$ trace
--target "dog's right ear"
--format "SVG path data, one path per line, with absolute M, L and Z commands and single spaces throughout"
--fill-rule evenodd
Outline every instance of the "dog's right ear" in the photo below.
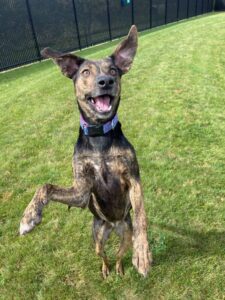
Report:
M 137 27 L 134 25 L 132 25 L 129 32 L 127 37 L 119 44 L 114 52 L 111 57 L 112 57 L 114 61 L 116 66 L 118 67 L 122 74 L 123 74 L 127 73 L 130 69 L 137 50 L 138 44 L 138 36 Z
M 45 48 L 41 51 L 41 55 L 46 58 L 52 58 L 55 63 L 60 67 L 62 73 L 67 77 L 71 79 L 73 78 L 73 77 L 77 72 L 80 66 L 84 61 L 85 59 L 82 58 L 74 55 L 70 53 L 63 54 L 63 53 L 53 50 L 50 48 Z

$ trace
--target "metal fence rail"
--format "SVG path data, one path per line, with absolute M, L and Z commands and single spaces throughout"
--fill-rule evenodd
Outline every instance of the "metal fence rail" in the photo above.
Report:
M 40 50 L 47 46 L 63 51 L 69 51 L 83 48 L 119 37 L 127 34 L 131 24 L 137 24 L 139 31 L 187 18 L 213 11 L 213 0 L 103 0 L 0 0 L 0 71 L 36 61 L 41 60 Z

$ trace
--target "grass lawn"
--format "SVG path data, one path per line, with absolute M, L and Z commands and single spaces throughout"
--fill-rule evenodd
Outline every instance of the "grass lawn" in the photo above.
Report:
M 134 269 L 131 262 L 131 251 L 125 257 L 125 277 L 119 278 L 115 273 L 115 254 L 118 242 L 116 237 L 112 237 L 106 248 L 112 263 L 112 272 L 106 281 L 101 280 L 100 259 L 95 255 L 91 234 L 92 215 L 86 210 L 72 209 L 69 213 L 66 206 L 52 203 L 45 209 L 42 224 L 25 237 L 18 237 L 18 227 L 23 211 L 33 195 L 37 187 L 47 182 L 70 187 L 72 180 L 71 160 L 79 125 L 79 114 L 74 100 L 72 83 L 62 75 L 50 60 L 0 74 L 0 261 L 0 299 L 55 299 L 225 299 L 225 87 L 225 13 L 213 14 L 168 26 L 155 31 L 142 33 L 139 40 L 139 50 L 132 69 L 123 79 L 122 99 L 119 114 L 124 132 L 136 149 L 140 165 L 145 197 L 145 202 L 149 223 L 148 233 L 154 257 L 154 265 L 149 276 L 144 280 Z M 80 55 L 91 58 L 99 58 L 110 54 L 116 46 L 114 42 L 81 51 Z

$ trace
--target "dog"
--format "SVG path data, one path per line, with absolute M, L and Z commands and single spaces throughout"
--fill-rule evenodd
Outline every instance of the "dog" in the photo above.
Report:
M 64 54 L 46 47 L 42 52 L 43 57 L 52 59 L 59 67 L 62 73 L 73 81 L 78 106 L 80 113 L 80 130 L 73 157 L 73 164 L 74 182 L 71 188 L 63 188 L 49 183 L 39 188 L 25 210 L 20 225 L 20 234 L 23 235 L 31 231 L 35 226 L 41 222 L 43 208 L 51 201 L 63 203 L 70 207 L 89 208 L 93 216 L 93 234 L 96 253 L 102 260 L 102 274 L 105 279 L 109 274 L 109 263 L 104 250 L 104 246 L 113 229 L 120 238 L 120 246 L 116 258 L 116 272 L 120 275 L 124 274 L 122 258 L 132 244 L 133 252 L 132 261 L 138 272 L 144 276 L 146 276 L 151 266 L 152 258 L 147 239 L 147 224 L 138 164 L 134 148 L 124 136 L 117 116 L 117 112 L 120 101 L 121 87 L 121 77 L 130 70 L 137 48 L 138 35 L 136 26 L 132 25 L 127 37 L 119 44 L 112 55 L 104 59 L 92 61 L 77 56 L 70 53 Z M 133 225 L 130 213 L 131 207 L 133 211 Z

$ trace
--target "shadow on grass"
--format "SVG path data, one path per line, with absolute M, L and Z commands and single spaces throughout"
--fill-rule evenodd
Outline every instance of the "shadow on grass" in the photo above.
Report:
M 155 254 L 154 259 L 154 264 L 159 265 L 165 262 L 171 261 L 175 262 L 180 260 L 186 257 L 194 257 L 225 256 L 225 231 L 220 232 L 215 230 L 211 230 L 207 232 L 201 232 L 169 225 L 156 225 L 157 228 L 166 232 L 167 238 L 166 245 L 164 251 Z

